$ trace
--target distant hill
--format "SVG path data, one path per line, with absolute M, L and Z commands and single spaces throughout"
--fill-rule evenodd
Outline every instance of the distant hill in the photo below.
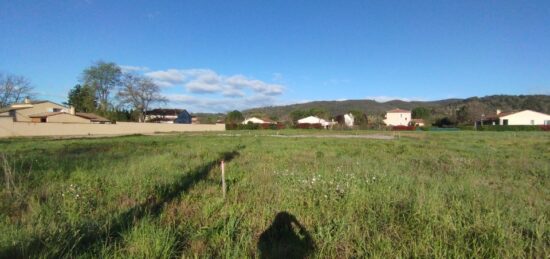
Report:
M 325 110 L 333 116 L 345 113 L 351 110 L 355 110 L 362 111 L 370 115 L 382 115 L 388 110 L 395 108 L 407 109 L 411 110 L 416 107 L 426 107 L 431 109 L 434 116 L 451 116 L 460 108 L 470 111 L 470 117 L 474 117 L 484 114 L 488 116 L 495 113 L 497 108 L 503 111 L 508 111 L 528 109 L 550 114 L 550 95 L 492 95 L 494 96 L 477 97 L 473 97 L 465 99 L 448 99 L 433 101 L 409 101 L 395 100 L 384 102 L 378 102 L 374 100 L 356 100 L 334 101 L 317 101 L 290 105 L 265 107 L 249 109 L 242 111 L 244 115 L 262 114 L 267 116 L 281 118 L 287 118 L 292 111 L 316 108 Z

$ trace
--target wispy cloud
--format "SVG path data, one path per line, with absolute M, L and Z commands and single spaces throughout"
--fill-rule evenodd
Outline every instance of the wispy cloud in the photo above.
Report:
M 194 68 L 190 69 L 180 69 L 152 70 L 147 67 L 137 66 L 125 65 L 120 67 L 123 71 L 141 73 L 151 78 L 156 83 L 163 88 L 163 92 L 169 101 L 169 106 L 176 107 L 185 108 L 193 112 L 225 112 L 236 109 L 239 110 L 257 107 L 278 105 L 282 103 L 279 98 L 285 92 L 286 87 L 279 82 L 271 83 L 240 74 L 226 75 L 220 74 L 211 69 Z M 282 80 L 282 75 L 275 73 L 272 81 Z
M 228 76 L 221 75 L 210 69 L 170 69 L 166 70 L 152 71 L 145 74 L 151 78 L 159 85 L 166 87 L 181 85 L 190 93 L 205 94 L 221 94 L 230 97 L 237 97 L 244 96 L 244 91 L 251 91 L 257 94 L 273 96 L 282 94 L 285 88 L 283 85 L 270 83 L 248 77 L 240 74 Z

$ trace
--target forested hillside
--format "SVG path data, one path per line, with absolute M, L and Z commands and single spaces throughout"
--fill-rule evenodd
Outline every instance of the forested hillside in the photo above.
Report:
M 380 116 L 384 115 L 387 110 L 397 108 L 413 110 L 414 108 L 423 107 L 429 111 L 429 117 L 434 121 L 439 118 L 447 117 L 460 123 L 472 123 L 482 115 L 489 116 L 495 115 L 497 109 L 504 111 L 508 111 L 528 109 L 545 113 L 550 113 L 550 95 L 492 95 L 494 96 L 477 97 L 473 97 L 465 99 L 449 99 L 434 101 L 408 101 L 395 100 L 384 102 L 379 102 L 372 100 L 321 101 L 282 106 L 266 107 L 256 108 L 243 111 L 246 116 L 261 115 L 281 119 L 288 119 L 293 111 L 314 109 L 323 111 L 329 116 L 333 116 L 351 111 L 360 111 L 368 115 Z

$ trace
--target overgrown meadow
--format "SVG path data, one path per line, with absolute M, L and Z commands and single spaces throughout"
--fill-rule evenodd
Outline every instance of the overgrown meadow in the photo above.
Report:
M 550 134 L 543 132 L 415 132 L 403 134 L 392 140 L 327 138 L 304 138 L 264 136 L 244 133 L 239 136 L 222 136 L 215 134 L 190 134 L 163 136 L 133 136 L 112 138 L 59 140 L 45 139 L 22 139 L 0 140 L 0 258 L 32 257 L 155 257 L 159 258 L 204 257 L 240 258 L 245 257 L 307 257 L 330 258 L 361 257 L 534 257 L 545 258 L 550 252 Z M 219 163 L 224 159 L 228 196 L 222 197 Z

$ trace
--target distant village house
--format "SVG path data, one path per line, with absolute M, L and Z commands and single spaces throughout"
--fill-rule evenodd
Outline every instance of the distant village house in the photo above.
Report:
M 319 118 L 315 116 L 310 116 L 308 117 L 297 120 L 298 124 L 320 124 L 323 128 L 327 128 L 337 123 L 333 121 L 330 122 L 323 119 Z
M 490 116 L 486 118 L 483 118 L 475 124 L 482 125 L 531 125 L 550 125 L 550 115 L 543 113 L 535 111 L 529 110 L 518 111 L 506 112 L 501 112 L 501 110 L 497 110 L 495 116 Z
M 197 124 L 198 122 L 197 118 L 191 115 L 184 109 L 162 109 L 154 109 L 147 112 L 145 120 L 146 122 L 159 123 L 166 123 L 171 124 L 175 123 L 184 124 L 193 124 L 191 123 Z
M 399 109 L 392 109 L 394 110 L 387 111 L 386 116 L 384 120 L 384 123 L 388 126 L 407 126 L 410 124 L 411 120 L 411 111 L 407 110 Z

